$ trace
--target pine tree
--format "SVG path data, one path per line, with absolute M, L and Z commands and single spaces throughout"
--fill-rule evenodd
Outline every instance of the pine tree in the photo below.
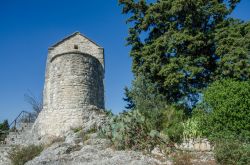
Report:
M 9 125 L 8 120 L 4 120 L 3 123 L 0 123 L 0 129 L 1 131 L 5 131 L 9 130 Z
M 132 48 L 130 54 L 133 60 L 132 70 L 136 78 L 139 74 L 147 75 L 147 78 L 159 85 L 159 91 L 166 96 L 167 101 L 171 103 L 176 103 L 182 100 L 198 99 L 197 93 L 210 83 L 220 78 L 233 78 L 239 80 L 249 80 L 250 74 L 250 36 L 250 23 L 246 23 L 229 18 L 230 13 L 232 12 L 240 0 L 158 0 L 153 3 L 147 3 L 146 0 L 119 0 L 120 5 L 123 7 L 123 13 L 129 16 L 127 22 L 130 26 L 127 42 Z

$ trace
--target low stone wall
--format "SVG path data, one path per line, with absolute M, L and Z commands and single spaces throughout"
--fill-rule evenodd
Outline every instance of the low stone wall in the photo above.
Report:
M 183 150 L 192 151 L 197 151 L 206 152 L 211 151 L 213 150 L 213 146 L 212 145 L 208 140 L 209 139 L 187 139 L 182 142 L 184 143 L 178 144 L 180 145 L 176 144 L 176 148 Z

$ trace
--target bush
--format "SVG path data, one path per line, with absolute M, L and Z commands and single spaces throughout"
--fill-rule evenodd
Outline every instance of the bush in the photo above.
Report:
M 250 144 L 245 144 L 237 140 L 229 139 L 224 139 L 216 142 L 215 149 L 215 157 L 218 163 L 222 165 L 245 165 L 250 164 Z
M 168 105 L 166 101 L 166 97 L 160 93 L 159 87 L 157 83 L 150 80 L 144 75 L 138 75 L 135 80 L 134 80 L 130 89 L 126 88 L 125 89 L 126 98 L 124 100 L 128 102 L 127 108 L 134 110 L 139 112 L 144 119 L 147 126 L 146 126 L 148 130 L 155 130 L 164 134 L 168 136 L 169 139 L 173 142 L 179 142 L 182 140 L 183 128 L 183 122 L 185 118 L 185 115 L 182 107 L 180 107 L 173 105 Z
M 194 117 L 195 118 L 190 118 L 184 123 L 183 124 L 183 135 L 184 139 L 188 139 L 201 138 L 202 136 L 202 132 L 200 130 L 199 125 L 199 121 Z
M 163 112 L 162 110 L 161 118 L 161 122 L 162 132 L 170 138 L 168 139 L 172 142 L 181 142 L 183 137 L 183 132 L 184 130 L 183 123 L 185 119 L 185 116 L 184 111 L 177 107 L 173 106 L 167 106 Z
M 201 109 L 203 114 L 201 116 L 202 120 L 200 120 L 200 125 L 204 135 L 208 136 L 211 138 L 219 138 L 224 137 L 228 135 L 233 136 L 238 139 L 246 141 L 250 141 L 250 82 L 240 82 L 229 79 L 225 80 L 217 81 L 212 84 L 208 88 L 204 93 L 204 100 L 202 104 L 197 109 Z M 201 111 L 197 110 L 195 111 Z
M 23 165 L 30 160 L 31 160 L 35 157 L 39 155 L 43 150 L 43 147 L 41 146 L 29 145 L 31 146 L 23 147 L 19 147 L 15 148 L 9 153 L 9 157 L 13 165 Z
M 92 127 L 91 129 L 85 132 L 84 132 L 81 130 L 79 135 L 84 143 L 86 141 L 90 138 L 91 134 L 98 132 L 97 131 L 99 130 L 95 127 Z
M 146 121 L 144 116 L 141 115 L 139 111 L 135 110 L 131 110 L 131 111 L 120 114 L 121 115 L 111 117 L 109 122 L 106 125 L 106 126 L 101 129 L 101 134 L 111 140 L 111 141 L 117 149 L 127 149 L 140 150 L 145 149 L 152 150 L 155 145 L 160 143 L 164 143 L 164 138 L 156 131 L 151 131 L 149 128 L 147 121 Z

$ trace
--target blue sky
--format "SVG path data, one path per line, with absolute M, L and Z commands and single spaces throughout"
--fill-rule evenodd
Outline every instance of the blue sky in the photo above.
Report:
M 111 110 L 116 113 L 121 112 L 124 108 L 125 103 L 122 99 L 124 91 L 123 90 L 125 86 L 129 86 L 133 77 L 131 71 L 131 60 L 129 56 L 129 47 L 125 46 L 128 26 L 125 24 L 126 16 L 122 15 L 117 0 L 93 0 L 89 1 L 77 0 L 11 0 L 1 0 L 0 5 L 0 76 L 0 121 L 7 118 L 11 121 L 23 110 L 29 111 L 30 107 L 24 100 L 24 94 L 30 90 L 33 94 L 37 96 L 41 95 L 43 87 L 45 70 L 45 65 L 48 47 L 68 35 L 76 31 L 79 31 L 93 40 L 105 48 L 106 71 L 105 80 L 105 92 L 106 108 Z M 242 0 L 232 15 L 234 17 L 242 19 L 247 21 L 250 20 L 250 0 Z

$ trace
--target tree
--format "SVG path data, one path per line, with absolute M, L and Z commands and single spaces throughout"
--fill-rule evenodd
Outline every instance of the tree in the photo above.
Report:
M 33 114 L 36 118 L 41 111 L 43 107 L 43 99 L 39 99 L 36 97 L 30 92 L 24 95 L 24 97 L 26 102 L 31 106 L 33 113 Z
M 4 120 L 3 123 L 0 123 L 0 129 L 1 131 L 5 131 L 9 130 L 9 125 L 8 120 Z
M 119 0 L 120 5 L 123 7 L 123 14 L 129 15 L 127 22 L 130 24 L 129 35 L 127 39 L 127 44 L 132 46 L 130 54 L 133 60 L 132 70 L 136 78 L 141 74 L 147 75 L 147 78 L 158 85 L 160 93 L 166 96 L 166 100 L 171 103 L 186 103 L 182 100 L 192 100 L 195 104 L 199 97 L 197 97 L 199 91 L 218 78 L 223 78 L 227 77 L 242 80 L 248 80 L 250 76 L 250 53 L 249 55 L 250 45 L 249 39 L 250 31 L 250 24 L 232 20 L 229 15 L 240 0 L 158 0 L 153 3 L 147 3 L 146 0 Z
M 217 48 L 215 53 L 218 57 L 217 68 L 214 74 L 214 79 L 223 78 L 221 79 L 230 77 L 239 80 L 249 80 L 250 74 L 250 22 L 244 23 L 238 20 L 229 19 L 219 26 L 221 26 L 216 31 L 215 40 Z
M 8 133 L 7 131 L 9 130 L 9 125 L 8 120 L 4 120 L 3 123 L 0 123 L 0 141 L 4 141 L 4 140 L 6 137 Z

